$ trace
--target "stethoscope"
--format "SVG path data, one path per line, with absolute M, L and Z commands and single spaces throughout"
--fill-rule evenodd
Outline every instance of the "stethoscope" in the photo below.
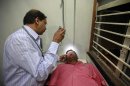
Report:
M 32 39 L 35 43 L 41 52 L 42 56 L 44 57 L 42 48 L 38 45 L 34 37 L 28 32 L 24 26 L 22 26 L 22 27 L 25 31 Z

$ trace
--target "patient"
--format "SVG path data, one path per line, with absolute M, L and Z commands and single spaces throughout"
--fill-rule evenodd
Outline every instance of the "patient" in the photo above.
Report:
M 65 62 L 63 63 L 58 65 L 57 67 L 52 74 L 50 80 L 48 84 L 50 86 L 107 86 L 106 82 L 100 73 L 96 68 L 95 66 L 89 63 L 84 63 L 80 61 L 78 61 L 78 57 L 76 53 L 72 50 L 68 50 L 64 56 L 63 54 L 60 58 L 60 61 Z

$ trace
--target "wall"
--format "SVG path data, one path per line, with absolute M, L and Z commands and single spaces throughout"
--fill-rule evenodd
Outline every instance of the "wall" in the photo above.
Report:
M 4 81 L 3 80 L 2 75 L 2 64 L 3 48 L 5 40 L 8 36 L 23 25 L 23 18 L 26 12 L 31 9 L 37 9 L 41 11 L 46 14 L 48 18 L 47 17 L 48 22 L 47 29 L 45 33 L 41 36 L 43 39 L 43 47 L 45 51 L 48 47 L 50 42 L 51 42 L 53 34 L 58 28 L 60 26 L 62 26 L 62 10 L 60 6 L 61 4 L 61 0 L 1 0 L 0 5 L 0 29 L 1 27 L 0 36 L 1 37 L 0 44 L 0 82 Z M 60 55 L 64 53 L 67 48 L 67 46 L 73 45 L 73 40 L 76 47 L 77 47 L 78 53 L 80 56 L 80 57 L 85 59 L 86 57 L 86 51 L 88 51 L 89 45 L 91 27 L 92 15 L 93 0 L 76 0 L 76 14 L 75 31 L 74 28 L 74 0 L 64 0 L 65 8 L 65 17 L 66 33 L 65 37 L 60 46 L 58 53 Z M 73 39 L 74 37 L 75 39 L 75 40 Z

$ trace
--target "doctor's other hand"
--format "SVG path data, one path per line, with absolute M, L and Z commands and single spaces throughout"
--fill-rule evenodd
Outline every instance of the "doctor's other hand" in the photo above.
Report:
M 59 43 L 63 40 L 65 33 L 65 29 L 60 27 L 55 33 L 53 37 L 53 41 Z

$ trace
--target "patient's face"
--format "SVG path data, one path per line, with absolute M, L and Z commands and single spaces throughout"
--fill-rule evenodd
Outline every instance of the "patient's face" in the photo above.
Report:
M 77 61 L 77 56 L 75 52 L 73 51 L 68 51 L 66 54 L 66 59 L 67 63 L 71 63 L 72 62 Z
M 71 51 L 67 52 L 66 56 L 67 54 L 67 58 L 74 58 L 75 56 L 75 55 L 74 51 Z

